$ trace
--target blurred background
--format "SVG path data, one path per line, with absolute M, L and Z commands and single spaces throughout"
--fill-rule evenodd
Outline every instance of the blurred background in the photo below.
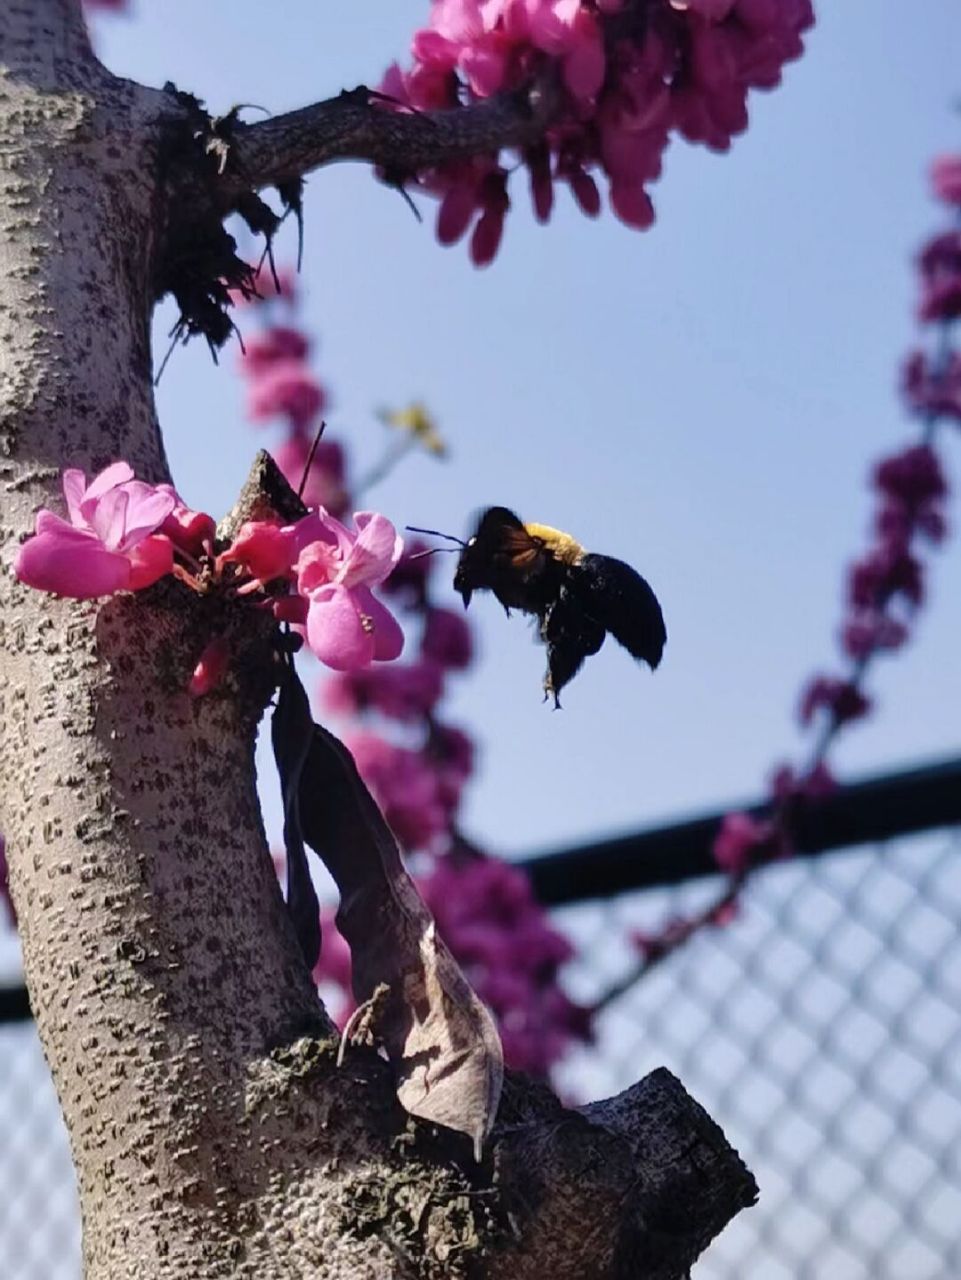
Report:
M 303 322 L 320 340 L 317 370 L 332 394 L 329 423 L 363 472 L 386 445 L 375 408 L 423 397 L 451 445 L 446 462 L 414 453 L 370 497 L 390 519 L 464 534 L 477 507 L 503 503 L 636 565 L 655 586 L 667 616 L 669 648 L 655 677 L 609 645 L 576 678 L 558 715 L 541 705 L 542 651 L 487 597 L 471 606 L 482 650 L 470 673 L 453 682 L 449 714 L 476 734 L 483 754 L 463 812 L 467 834 L 510 860 L 575 849 L 576 889 L 548 876 L 556 920 L 579 947 L 564 979 L 575 998 L 592 1001 L 631 967 L 629 935 L 703 902 L 715 888 L 695 854 L 678 858 L 676 884 L 652 884 L 629 846 L 601 892 L 589 870 L 597 842 L 761 798 L 772 763 L 804 753 L 794 718 L 799 686 L 834 655 L 844 567 L 862 548 L 871 511 L 865 482 L 872 459 L 917 437 L 896 393 L 903 354 L 916 343 L 914 250 L 944 219 L 926 191 L 929 158 L 961 147 L 961 12 L 952 0 L 928 0 L 922 11 L 853 0 L 818 7 L 818 23 L 778 91 L 751 97 L 751 126 L 725 157 L 674 143 L 653 193 L 659 220 L 641 235 L 605 216 L 592 224 L 562 199 L 550 227 L 538 227 L 518 197 L 494 266 L 474 271 L 464 247 L 438 248 L 428 199 L 423 226 L 360 166 L 337 165 L 307 182 Z M 929 578 L 930 599 L 909 649 L 871 672 L 876 712 L 842 737 L 832 763 L 842 781 L 912 772 L 891 812 L 870 788 L 825 838 L 826 852 L 758 874 L 732 926 L 702 934 L 604 1011 L 595 1044 L 569 1056 L 558 1079 L 576 1099 L 616 1092 L 662 1062 L 677 1072 L 739 1148 L 761 1183 L 761 1203 L 731 1226 L 695 1270 L 696 1280 L 952 1280 L 961 1274 L 961 896 L 958 644 L 961 631 L 958 546 L 949 539 Z M 96 21 L 98 50 L 111 70 L 157 86 L 171 79 L 220 112 L 241 101 L 278 111 L 373 80 L 405 47 L 426 6 L 289 0 L 274 18 L 252 0 L 140 0 L 131 16 Z M 13 995 L 0 1031 L 0 1257 L 11 1280 L 78 1277 L 79 1235 L 69 1157 L 39 1046 Z M 256 447 L 278 438 L 248 426 L 231 348 L 216 367 L 198 342 L 175 352 L 156 393 L 174 474 L 185 500 L 217 515 L 231 507 Z M 16 937 L 0 925 L 0 982 L 19 985 Z M 162 306 L 157 318 L 158 352 L 176 315 Z M 943 450 L 950 479 L 958 475 L 956 439 Z M 276 798 L 266 792 L 268 827 L 278 831 Z

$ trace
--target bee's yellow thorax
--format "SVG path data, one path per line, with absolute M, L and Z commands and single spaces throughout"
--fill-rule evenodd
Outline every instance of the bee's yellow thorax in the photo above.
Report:
M 556 559 L 566 564 L 573 565 L 579 564 L 585 554 L 585 549 L 570 535 L 549 526 L 535 523 L 528 523 L 524 526 L 527 533 L 533 538 L 540 540 Z

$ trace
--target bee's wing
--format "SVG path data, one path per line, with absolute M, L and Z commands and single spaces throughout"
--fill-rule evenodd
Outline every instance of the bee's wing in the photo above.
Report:
M 478 524 L 475 535 L 478 551 L 486 558 L 509 561 L 512 569 L 525 573 L 536 565 L 543 553 L 542 545 L 529 534 L 518 517 L 505 507 L 491 507 L 484 512 Z
M 548 670 L 545 682 L 545 695 L 553 695 L 558 706 L 560 693 L 578 671 L 586 658 L 598 652 L 605 638 L 605 627 L 587 615 L 580 601 L 568 586 L 563 585 L 557 600 L 550 608 L 543 619 L 540 630 L 541 638 L 547 643 L 548 659 Z
M 587 614 L 606 629 L 633 657 L 644 661 L 653 669 L 659 664 L 666 640 L 666 630 L 660 605 L 652 589 L 645 579 L 627 564 L 611 557 L 589 554 L 584 557 L 577 569 L 577 588 L 578 596 Z

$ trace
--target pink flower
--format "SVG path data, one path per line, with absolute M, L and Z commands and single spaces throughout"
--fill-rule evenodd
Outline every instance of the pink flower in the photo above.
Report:
M 276 325 L 245 338 L 240 364 L 241 372 L 250 377 L 260 377 L 276 364 L 285 361 L 304 361 L 309 353 L 310 344 L 305 335 L 298 330 L 289 326 Z
M 324 683 L 321 690 L 321 696 L 327 709 L 335 714 L 356 714 L 372 709 L 389 718 L 408 723 L 421 721 L 436 705 L 443 691 L 443 674 L 439 666 L 429 660 L 412 664 L 375 667 L 341 673 Z
M 37 512 L 35 534 L 22 545 L 15 560 L 15 575 L 26 585 L 72 598 L 92 598 L 149 586 L 173 569 L 173 545 L 169 538 L 157 532 L 177 505 L 172 493 L 134 479 L 133 471 L 126 462 L 117 462 L 106 468 L 88 484 L 83 471 L 68 468 L 63 474 L 63 487 L 70 523 L 44 508 Z
M 296 527 L 300 552 L 294 567 L 298 593 L 308 601 L 306 639 L 314 655 L 333 669 L 344 671 L 365 667 L 375 660 L 388 661 L 400 656 L 403 646 L 403 633 L 395 619 L 370 591 L 389 576 L 402 554 L 403 542 L 388 519 L 376 513 L 360 512 L 353 517 L 358 533 L 352 533 L 323 510 L 300 521 Z
M 927 356 L 921 350 L 910 354 L 903 371 L 902 384 L 905 397 L 910 408 L 926 417 L 944 415 L 961 421 L 961 354 L 955 352 L 950 355 L 944 370 L 935 370 Z
M 462 614 L 452 610 L 439 608 L 430 608 L 427 612 L 421 644 L 421 650 L 424 656 L 449 669 L 462 670 L 470 664 L 473 654 L 473 642 L 470 628 Z
M 277 416 L 286 417 L 294 429 L 303 433 L 312 425 L 323 410 L 326 402 L 326 395 L 320 383 L 303 362 L 291 358 L 270 363 L 251 383 L 247 399 L 248 415 L 255 421 L 266 421 Z
M 798 715 L 802 725 L 808 726 L 819 709 L 827 708 L 836 724 L 844 724 L 864 717 L 871 709 L 871 700 L 854 684 L 846 680 L 818 675 L 810 681 L 802 694 Z
M 472 739 L 463 731 L 455 726 L 434 722 L 431 727 L 431 733 L 428 745 L 428 754 L 441 770 L 448 770 L 464 779 L 470 776 L 474 768 L 475 748 Z
M 160 532 L 169 538 L 176 548 L 194 556 L 201 554 L 207 544 L 212 543 L 216 533 L 216 524 L 212 517 L 205 513 L 188 508 L 172 485 L 162 484 L 157 486 L 158 490 L 173 497 L 175 505 L 160 527 Z
M 353 755 L 358 769 L 371 790 L 385 818 L 402 846 L 407 850 L 429 849 L 447 829 L 447 815 L 439 797 L 436 777 L 419 753 L 392 744 L 373 733 L 363 731 L 348 737 L 346 744 Z
M 901 545 L 890 544 L 875 549 L 851 566 L 848 587 L 849 602 L 856 608 L 870 609 L 882 606 L 893 597 L 901 595 L 916 607 L 923 603 L 924 593 L 923 567 L 920 561 Z
M 298 553 L 296 526 L 281 526 L 276 520 L 244 522 L 230 546 L 218 558 L 219 565 L 234 563 L 245 573 L 249 574 L 258 586 L 289 575 Z
M 879 462 L 874 473 L 874 484 L 879 490 L 908 504 L 921 504 L 931 500 L 943 498 L 947 492 L 947 485 L 938 455 L 929 445 L 920 445 L 905 449 L 903 452 L 886 457 Z
M 775 768 L 770 781 L 771 795 L 780 802 L 803 800 L 819 800 L 837 792 L 837 783 L 826 764 L 821 762 L 808 772 L 798 776 L 792 766 L 784 764 Z M 788 852 L 786 841 L 782 840 L 784 851 Z
M 349 496 L 345 486 L 346 464 L 343 446 L 337 442 L 322 439 L 316 447 L 302 495 L 304 503 L 311 508 L 322 507 L 336 517 L 343 515 L 349 505 Z M 282 444 L 272 450 L 272 455 L 291 486 L 297 491 L 300 487 L 312 443 L 304 433 L 295 432 Z
M 908 638 L 909 632 L 904 622 L 876 612 L 869 611 L 851 616 L 843 625 L 841 635 L 842 647 L 847 654 L 856 660 L 864 659 L 879 651 L 892 651 L 901 647 Z
M 568 182 L 580 207 L 595 217 L 601 202 L 591 170 L 602 172 L 610 185 L 611 208 L 628 226 L 647 228 L 655 215 L 645 186 L 656 177 L 672 131 L 721 151 L 746 127 L 748 90 L 776 86 L 784 64 L 802 53 L 802 34 L 813 21 L 812 0 L 672 0 L 671 5 L 604 0 L 434 0 L 428 22 L 413 38 L 411 70 L 391 66 L 381 86 L 405 109 L 442 109 L 504 92 L 525 90 L 540 77 L 550 77 L 559 100 L 544 136 L 524 150 L 521 163 L 528 168 L 536 218 L 546 222 L 552 208 L 554 180 Z M 495 151 L 481 161 L 459 162 L 408 177 L 441 200 L 436 231 L 442 244 L 453 244 L 471 229 L 470 254 L 476 266 L 488 265 L 498 250 L 509 205 L 507 179 L 515 164 Z
M 213 640 L 205 647 L 195 668 L 188 686 L 188 693 L 193 697 L 202 697 L 219 685 L 226 671 L 230 657 L 230 649 L 228 643 L 221 637 Z
M 933 191 L 936 197 L 948 204 L 961 205 L 961 155 L 944 155 L 935 159 L 931 166 L 930 174 Z
M 732 876 L 741 874 L 757 863 L 778 855 L 782 850 L 782 839 L 773 822 L 755 818 L 744 811 L 726 814 L 713 844 L 712 851 L 715 861 L 720 869 Z

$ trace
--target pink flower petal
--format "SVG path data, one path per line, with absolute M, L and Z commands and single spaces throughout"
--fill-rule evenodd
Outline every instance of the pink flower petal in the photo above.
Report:
M 81 506 L 81 510 L 90 527 L 105 546 L 111 550 L 119 550 L 124 534 L 129 503 L 129 496 L 122 487 L 115 487 L 96 500 L 85 499 Z
M 347 557 L 339 579 L 345 587 L 380 584 L 392 571 L 403 552 L 403 539 L 398 535 L 394 526 L 386 517 L 374 512 L 359 512 L 354 514 L 354 521 L 358 531 L 356 539 Z
M 82 599 L 109 595 L 129 587 L 131 567 L 127 558 L 105 548 L 94 533 L 76 529 L 49 512 L 40 512 L 37 521 L 37 534 L 20 548 L 15 561 L 14 572 L 19 581 L 36 589 L 52 592 L 65 597 Z
M 404 648 L 404 633 L 394 617 L 384 605 L 374 597 L 367 587 L 354 588 L 353 596 L 364 616 L 372 626 L 374 639 L 373 658 L 379 661 L 391 661 L 399 657 Z
M 198 661 L 188 685 L 188 692 L 191 697 L 201 697 L 208 693 L 220 683 L 227 668 L 230 657 L 230 648 L 224 637 L 217 637 L 206 645 Z
M 62 481 L 63 493 L 72 525 L 79 528 L 85 528 L 89 527 L 81 512 L 81 507 L 87 488 L 86 476 L 82 470 L 74 468 L 64 470 Z
M 118 549 L 126 551 L 133 547 L 144 538 L 158 530 L 177 505 L 177 497 L 174 493 L 134 479 L 124 484 L 122 488 L 128 499 L 124 530 Z
M 110 465 L 100 472 L 90 483 L 85 492 L 84 501 L 96 501 L 110 490 L 133 479 L 135 474 L 129 464 L 123 461 L 119 461 Z
M 352 670 L 368 666 L 374 655 L 374 627 L 365 623 L 352 592 L 340 585 L 328 585 L 320 588 L 311 595 L 307 618 L 307 639 L 309 647 L 318 659 L 335 670 Z
M 154 534 L 140 540 L 137 545 L 126 553 L 130 567 L 130 578 L 128 586 L 130 590 L 139 590 L 151 585 L 173 571 L 173 543 L 163 534 Z
M 565 84 L 573 96 L 581 103 L 592 103 L 601 89 L 605 78 L 606 60 L 603 43 L 597 23 L 584 11 L 577 24 L 577 41 L 563 60 L 563 76 Z

